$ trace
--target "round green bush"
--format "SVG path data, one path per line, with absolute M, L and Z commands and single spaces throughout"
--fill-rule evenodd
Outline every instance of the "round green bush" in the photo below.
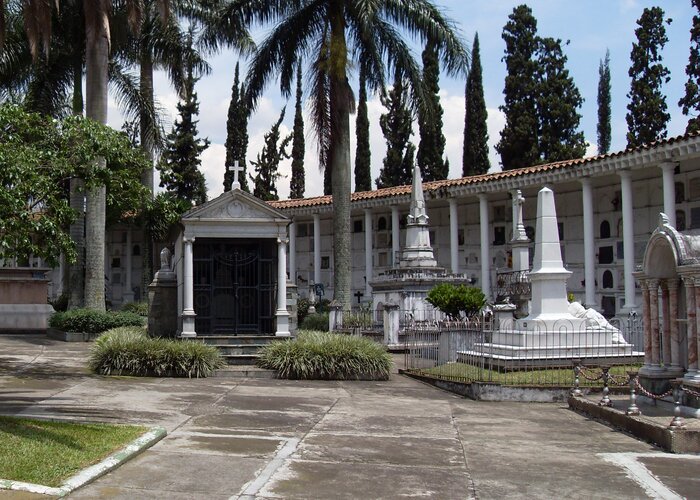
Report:
M 430 290 L 427 296 L 427 301 L 452 319 L 458 319 L 462 314 L 467 317 L 473 316 L 483 307 L 486 301 L 485 295 L 480 288 L 461 285 L 456 286 L 449 283 L 441 283 Z
M 258 365 L 263 368 L 276 370 L 280 378 L 295 379 L 353 380 L 387 380 L 391 371 L 392 361 L 391 356 L 382 345 L 368 338 L 348 335 L 343 335 L 314 331 L 300 331 L 297 338 L 292 340 L 274 342 L 266 346 L 259 352 Z
M 329 313 L 317 313 L 315 314 L 310 314 L 306 316 L 300 325 L 300 329 L 305 330 L 319 331 L 326 332 L 329 330 Z
M 63 312 L 58 312 L 52 315 L 49 321 L 49 326 L 62 331 L 70 332 L 93 333 L 100 333 L 115 328 L 126 326 L 141 326 L 145 324 L 145 319 L 137 314 L 129 312 L 119 312 L 109 311 L 105 312 L 87 309 L 76 309 Z
M 143 317 L 148 317 L 149 305 L 147 301 L 141 301 L 139 302 L 132 302 L 122 305 L 121 311 L 125 312 L 129 312 L 137 314 Z
M 199 378 L 209 376 L 216 369 L 224 365 L 224 361 L 216 348 L 199 342 L 148 337 L 144 327 L 123 327 L 107 331 L 97 338 L 92 348 L 89 360 L 89 367 L 96 373 L 107 375 L 164 376 Z

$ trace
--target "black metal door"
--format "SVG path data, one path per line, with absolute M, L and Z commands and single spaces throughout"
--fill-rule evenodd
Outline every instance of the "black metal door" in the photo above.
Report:
M 263 240 L 256 242 L 249 242 L 233 240 L 196 240 L 194 248 L 194 303 L 196 316 L 195 327 L 198 334 L 207 335 L 272 333 L 274 325 L 275 259 L 274 242 Z

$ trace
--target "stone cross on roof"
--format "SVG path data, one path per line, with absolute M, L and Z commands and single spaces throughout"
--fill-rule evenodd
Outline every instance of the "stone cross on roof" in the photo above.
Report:
M 239 172 L 243 172 L 244 171 L 244 167 L 239 166 L 239 161 L 235 159 L 234 166 L 230 168 L 233 171 L 234 177 L 231 189 L 240 189 L 241 185 L 239 181 Z

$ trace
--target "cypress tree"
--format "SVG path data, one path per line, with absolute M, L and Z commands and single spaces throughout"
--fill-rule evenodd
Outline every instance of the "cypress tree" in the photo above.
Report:
M 290 199 L 303 198 L 305 189 L 305 179 L 304 160 L 305 148 L 304 123 L 302 113 L 302 100 L 301 63 L 299 63 L 297 69 L 297 82 L 294 125 L 293 132 L 291 176 L 290 185 Z
M 177 105 L 180 119 L 175 121 L 172 131 L 166 136 L 166 146 L 163 152 L 158 166 L 161 178 L 160 186 L 180 199 L 196 205 L 206 202 L 207 196 L 204 175 L 198 170 L 201 163 L 201 154 L 209 145 L 208 139 L 201 139 L 197 137 L 198 133 L 196 117 L 199 111 L 197 95 L 194 91 L 195 84 L 198 79 L 193 76 L 191 67 L 189 66 L 184 84 L 184 97 Z
M 597 145 L 599 154 L 605 154 L 609 152 L 611 143 L 611 79 L 609 63 L 610 63 L 610 54 L 608 49 L 606 52 L 605 59 L 600 61 L 599 70 L 599 78 L 597 100 L 598 106 Z
M 538 65 L 534 57 L 538 48 L 537 23 L 530 8 L 524 4 L 513 9 L 502 35 L 506 45 L 505 54 L 502 60 L 506 63 L 507 73 L 504 90 L 504 104 L 499 108 L 505 114 L 506 124 L 501 134 L 501 138 L 496 148 L 500 154 L 502 166 L 504 170 L 530 166 L 539 162 L 538 139 L 538 119 L 536 110 Z
M 355 159 L 355 191 L 367 191 L 371 190 L 371 161 L 369 126 L 367 103 L 366 76 L 364 67 L 361 66 L 359 78 L 359 100 L 357 109 L 356 128 L 356 135 L 357 141 Z
M 426 88 L 428 103 L 421 103 L 418 109 L 418 120 L 420 140 L 416 157 L 416 161 L 420 167 L 424 181 L 429 181 L 446 179 L 449 173 L 447 169 L 443 158 L 445 146 L 445 138 L 442 131 L 442 124 L 443 110 L 440 103 L 439 92 L 439 63 L 437 50 L 433 42 L 428 41 L 422 54 L 423 68 L 423 82 Z
M 387 144 L 387 151 L 379 177 L 376 182 L 378 188 L 382 188 L 410 184 L 412 180 L 412 171 L 414 163 L 415 147 L 409 140 L 412 133 L 412 115 L 406 104 L 407 98 L 405 87 L 400 74 L 396 72 L 393 89 L 380 97 L 382 104 L 388 111 L 380 117 L 380 125 Z
M 586 149 L 586 145 L 583 132 L 579 131 L 579 125 L 581 116 L 577 110 L 581 107 L 583 100 L 566 67 L 567 58 L 563 53 L 560 39 L 544 38 L 539 41 L 538 60 L 541 71 L 538 91 L 537 108 L 539 120 L 539 149 L 542 162 L 550 162 L 583 157 Z
M 247 129 L 249 112 L 245 98 L 245 87 L 239 82 L 239 64 L 237 63 L 235 67 L 234 82 L 232 88 L 231 99 L 228 111 L 227 125 L 226 154 L 224 180 L 224 191 L 230 191 L 233 180 L 233 171 L 230 169 L 235 165 L 235 161 L 238 160 L 240 166 L 244 169 L 239 176 L 239 181 L 243 190 L 249 191 L 246 176 L 246 155 L 248 144 L 248 134 Z
M 686 129 L 686 133 L 696 132 L 700 131 L 700 31 L 700 0 L 691 0 L 691 5 L 698 10 L 698 14 L 693 16 L 692 25 L 690 32 L 690 43 L 691 41 L 689 61 L 685 71 L 688 79 L 685 85 L 685 94 L 679 101 L 682 111 L 685 116 L 690 116 Z
M 282 175 L 278 173 L 279 164 L 281 160 L 290 158 L 290 154 L 287 153 L 287 148 L 294 134 L 290 134 L 280 141 L 280 127 L 285 115 L 285 108 L 283 108 L 279 118 L 268 133 L 265 134 L 264 139 L 265 143 L 262 151 L 258 153 L 256 161 L 250 161 L 255 169 L 256 175 L 251 177 L 254 187 L 254 196 L 265 201 L 270 201 L 278 199 L 276 184 L 277 179 Z
M 471 65 L 465 88 L 465 121 L 463 155 L 463 176 L 468 176 L 486 173 L 490 167 L 490 163 L 488 155 L 488 142 L 487 113 L 484 95 L 478 34 L 475 34 L 471 55 Z
M 626 116 L 628 127 L 627 139 L 628 147 L 634 147 L 665 138 L 667 134 L 666 126 L 670 118 L 667 108 L 666 100 L 661 88 L 662 84 L 670 82 L 670 71 L 662 63 L 661 51 L 668 40 L 663 22 L 670 24 L 670 19 L 663 21 L 664 11 L 659 7 L 645 8 L 637 23 L 639 27 L 635 31 L 637 42 L 633 44 L 629 74 L 632 80 L 629 94 L 627 95 L 630 100 L 627 106 L 628 112 Z

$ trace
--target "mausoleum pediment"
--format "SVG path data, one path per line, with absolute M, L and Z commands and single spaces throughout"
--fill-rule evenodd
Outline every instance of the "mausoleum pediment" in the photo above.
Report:
M 199 220 L 206 221 L 256 221 L 280 222 L 289 220 L 284 214 L 239 188 L 225 193 L 214 199 L 189 211 L 182 217 L 183 223 Z

